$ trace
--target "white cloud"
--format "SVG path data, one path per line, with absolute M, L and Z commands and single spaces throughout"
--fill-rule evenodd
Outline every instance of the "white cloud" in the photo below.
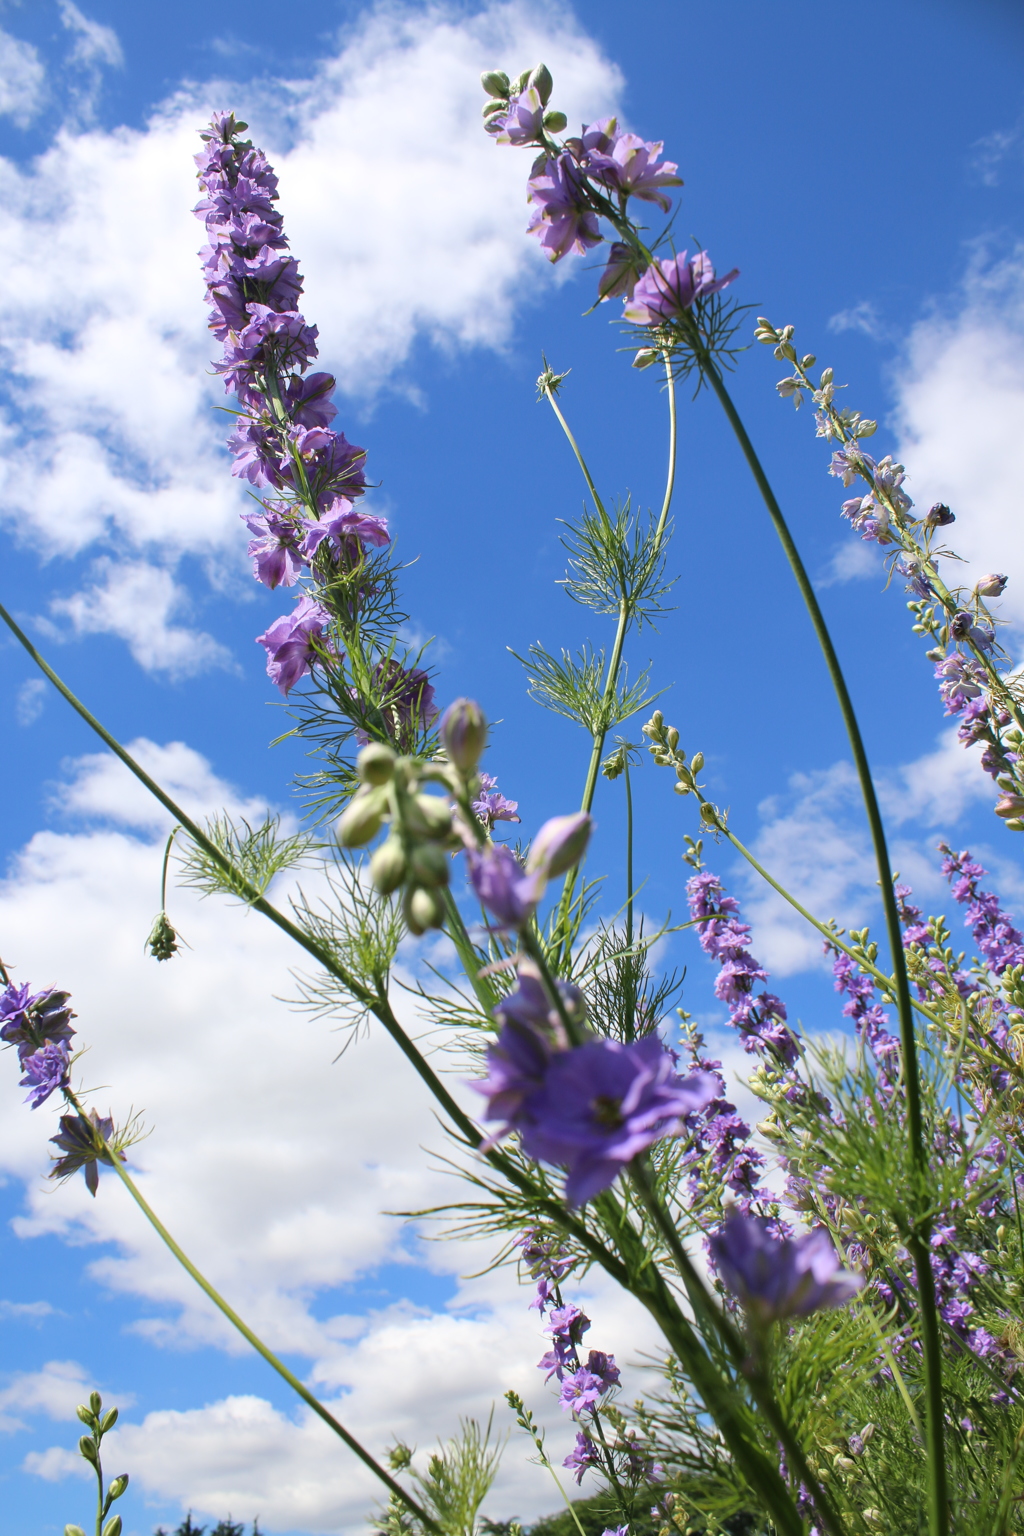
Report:
M 17 979 L 69 988 L 86 1054 L 78 1066 L 89 1082 L 107 1084 L 96 1103 L 119 1119 L 140 1108 L 153 1132 L 131 1155 L 141 1187 L 184 1248 L 274 1348 L 306 1357 L 310 1379 L 375 1453 L 401 1435 L 424 1448 L 456 1430 L 460 1414 L 486 1415 L 508 1386 L 523 1392 L 552 1429 L 552 1448 L 571 1448 L 572 1428 L 546 1393 L 534 1364 L 546 1346 L 534 1311 L 508 1271 L 464 1281 L 490 1257 L 490 1244 L 420 1243 L 414 1229 L 383 1213 L 437 1204 L 459 1191 L 423 1149 L 446 1147 L 428 1096 L 392 1042 L 376 1028 L 335 1063 L 340 1037 L 278 1000 L 296 992 L 287 968 L 303 958 L 264 919 L 230 904 L 172 891 L 170 915 L 193 947 L 163 966 L 142 953 L 158 898 L 164 819 L 142 808 L 119 765 L 94 754 L 70 764 L 58 808 L 109 823 L 77 832 L 39 832 L 20 853 L 0 889 L 0 931 Z M 140 1424 L 119 1423 L 114 1454 L 145 1490 L 211 1516 L 261 1512 L 268 1524 L 319 1532 L 361 1527 L 378 1490 L 345 1450 L 301 1409 L 285 1414 L 254 1396 L 150 1413 Z M 26 1210 L 13 1224 L 17 1238 L 53 1234 L 84 1248 L 105 1245 L 88 1266 L 95 1280 L 134 1301 L 139 1349 L 207 1344 L 233 1351 L 244 1347 L 149 1230 L 117 1181 L 104 1174 L 96 1201 L 78 1178 L 56 1188 L 44 1182 L 52 1114 L 26 1110 L 9 1055 L 0 1074 L 0 1169 L 26 1182 Z M 428 1267 L 452 1277 L 453 1303 L 435 1311 L 403 1305 L 364 1317 L 336 1292 L 387 1261 Z M 186 745 L 132 742 L 132 751 L 194 809 L 255 809 Z M 623 1363 L 657 1347 L 656 1329 L 611 1285 L 595 1274 L 584 1282 L 595 1346 L 613 1350 Z M 550 1485 L 513 1442 L 492 1512 L 534 1514 L 550 1507 Z M 44 1443 L 31 1448 L 24 1466 L 41 1477 L 58 1478 L 77 1468 L 73 1453 Z M 69 1369 L 37 1387 L 35 1412 L 74 1396 L 85 1373 Z M 54 972 L 53 932 L 62 934 L 59 974 Z
M 20 1414 L 45 1413 L 51 1420 L 74 1420 L 76 1404 L 83 1402 L 92 1388 L 81 1365 L 75 1361 L 48 1361 L 39 1371 L 16 1374 L 0 1391 L 0 1430 L 11 1432 L 24 1428 Z
M 958 517 L 945 540 L 968 564 L 943 563 L 947 582 L 969 585 L 986 571 L 1002 571 L 1011 578 L 1004 598 L 992 607 L 1017 626 L 1024 624 L 1024 540 L 1019 445 L 1024 436 L 1024 246 L 1001 261 L 986 265 L 982 252 L 972 264 L 961 294 L 913 329 L 897 379 L 898 456 L 907 465 L 909 489 L 920 507 L 942 500 Z
M 885 571 L 877 546 L 853 537 L 838 545 L 822 576 L 818 578 L 816 585 L 822 588 L 852 580 L 875 578 L 882 584 L 885 579 Z
M 886 817 L 898 825 L 910 819 L 942 831 L 956 824 L 972 804 L 983 803 L 993 804 L 996 792 L 991 779 L 980 766 L 981 746 L 966 747 L 958 740 L 956 726 L 941 733 L 936 749 L 897 769 L 879 783 L 879 796 Z
M 27 727 L 38 719 L 43 710 L 47 685 L 42 678 L 30 678 L 21 684 L 17 692 L 15 708 L 16 716 L 19 725 Z
M 620 77 L 568 13 L 496 0 L 469 17 L 440 6 L 373 9 L 322 59 L 310 80 L 198 86 L 175 96 L 142 130 L 61 130 L 51 148 L 25 169 L 0 161 L 0 230 L 7 278 L 0 302 L 0 352 L 13 384 L 0 425 L 0 482 L 11 535 L 57 556 L 116 549 L 119 562 L 144 557 L 169 571 L 186 554 L 196 557 L 210 582 L 226 588 L 245 579 L 244 536 L 237 519 L 247 502 L 221 448 L 227 420 L 210 409 L 225 397 L 208 370 L 212 353 L 196 253 L 204 233 L 194 218 L 196 127 L 210 107 L 236 104 L 277 165 L 285 223 L 306 278 L 305 312 L 320 327 L 324 365 L 335 368 L 343 390 L 362 406 L 387 384 L 410 388 L 403 371 L 418 337 L 444 347 L 501 347 L 510 334 L 516 307 L 547 267 L 524 232 L 528 156 L 496 148 L 480 129 L 479 71 L 485 66 L 547 58 L 571 119 L 615 109 Z M 121 621 L 102 566 L 98 596 L 83 595 L 74 610 L 87 630 L 121 634 L 143 660 L 160 660 L 136 626 Z M 86 62 L 113 63 L 117 41 L 65 0 L 63 13 Z M 199 637 L 190 648 L 179 634 L 174 642 L 187 665 L 218 664 L 218 655 Z
M 126 641 L 136 661 L 148 672 L 164 672 L 175 678 L 190 676 L 214 666 L 231 667 L 230 652 L 210 635 L 170 623 L 171 616 L 189 607 L 189 594 L 168 571 L 141 561 L 116 561 L 102 556 L 93 566 L 94 575 L 101 580 L 68 598 L 59 598 L 51 601 L 51 612 L 69 617 L 77 634 L 113 634 Z
M 879 336 L 882 331 L 881 321 L 875 304 L 869 300 L 864 300 L 849 308 L 832 315 L 828 322 L 828 329 L 836 333 L 852 330 L 860 332 L 872 338 Z
M 45 97 L 45 69 L 34 46 L 17 38 L 0 29 L 0 116 L 10 116 L 17 127 L 26 127 L 38 113 Z
M 73 36 L 74 41 L 67 57 L 67 63 L 73 72 L 70 94 L 73 109 L 68 120 L 89 124 L 94 119 L 102 84 L 103 67 L 118 68 L 123 66 L 124 58 L 120 42 L 114 30 L 86 16 L 72 0 L 58 0 L 62 24 Z

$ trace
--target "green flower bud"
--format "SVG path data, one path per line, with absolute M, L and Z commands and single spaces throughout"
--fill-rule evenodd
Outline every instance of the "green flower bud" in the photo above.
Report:
M 678 746 L 679 738 L 678 729 L 674 727 L 670 727 L 665 734 L 665 740 L 669 748 L 674 752 Z
M 704 754 L 699 751 L 693 755 L 691 763 L 692 774 L 697 774 L 702 770 L 705 761 Z
M 389 895 L 404 882 L 406 870 L 406 860 L 404 851 L 398 838 L 391 837 L 374 852 L 370 862 L 370 876 L 375 887 L 381 894 Z
M 356 766 L 360 777 L 365 783 L 379 787 L 389 782 L 394 773 L 396 757 L 392 749 L 383 743 L 370 743 L 362 749 L 358 756 Z
M 94 1464 L 97 1458 L 97 1448 L 93 1439 L 88 1436 L 82 1436 L 79 1441 L 79 1450 L 84 1459 Z
M 113 1426 L 116 1422 L 118 1417 L 118 1410 L 115 1406 L 104 1415 L 100 1423 L 100 1430 L 102 1434 L 107 1433 Z
M 502 113 L 507 110 L 507 102 L 490 100 L 486 103 L 481 110 L 481 114 L 485 119 Z
M 450 874 L 450 862 L 448 857 L 436 843 L 420 844 L 413 850 L 409 861 L 410 875 L 416 883 L 425 887 L 434 887 L 447 885 Z
M 410 932 L 419 937 L 429 929 L 441 927 L 444 919 L 444 909 L 440 898 L 432 891 L 419 887 L 407 890 L 403 903 L 403 914 Z
M 122 1526 L 122 1521 L 120 1515 L 114 1515 L 103 1527 L 102 1536 L 121 1536 Z
M 167 961 L 179 951 L 179 937 L 167 917 L 166 912 L 161 912 L 155 919 L 146 943 L 149 954 L 158 961 Z
M 545 64 L 541 63 L 529 75 L 527 88 L 531 88 L 536 91 L 542 105 L 547 106 L 553 87 L 553 80 L 551 74 Z
M 81 1422 L 91 1428 L 95 1421 L 95 1417 L 90 1408 L 84 1405 L 79 1405 L 76 1409 L 76 1413 Z
M 365 792 L 358 792 L 340 818 L 336 828 L 336 834 L 339 844 L 346 848 L 363 847 L 375 837 L 381 828 L 383 814 L 387 805 L 387 795 L 379 788 Z
M 117 1476 L 111 1483 L 108 1492 L 108 1498 L 112 1502 L 123 1495 L 129 1483 L 128 1473 Z
M 435 796 L 420 794 L 414 797 L 408 808 L 408 827 L 415 836 L 438 840 L 447 837 L 451 830 L 452 822 L 451 810 L 447 801 Z
M 639 369 L 647 368 L 657 361 L 659 354 L 657 349 L 649 348 L 643 348 L 637 352 L 632 363 L 632 367 Z
M 66 1524 L 64 1531 L 64 1536 L 86 1536 L 81 1527 L 75 1524 Z
M 449 760 L 462 774 L 469 774 L 475 769 L 484 751 L 487 740 L 487 720 L 476 701 L 465 698 L 458 698 L 445 711 L 439 724 L 439 735 Z
M 543 119 L 543 126 L 553 133 L 562 133 L 567 126 L 567 117 L 563 112 L 555 110 L 546 113 Z
M 101 1413 L 102 1401 L 101 1395 L 95 1391 L 90 1394 L 90 1407 L 94 1415 Z
M 523 71 L 513 84 L 511 90 L 516 95 L 520 95 L 527 89 L 532 71 L 528 69 Z
M 510 82 L 508 76 L 502 71 L 486 71 L 481 76 L 481 85 L 485 92 L 490 96 L 507 100 L 510 92 Z

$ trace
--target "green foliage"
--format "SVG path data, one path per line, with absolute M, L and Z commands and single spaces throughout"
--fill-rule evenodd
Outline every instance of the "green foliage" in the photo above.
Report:
M 606 682 L 606 656 L 603 648 L 598 652 L 586 644 L 574 656 L 563 649 L 559 660 L 538 643 L 533 643 L 525 658 L 512 651 L 527 673 L 530 696 L 544 707 L 580 725 L 592 735 L 602 735 L 650 703 L 652 696 L 648 694 L 649 667 L 643 669 L 636 681 L 630 685 L 626 666 L 622 666 L 619 675 Z
M 353 1039 L 366 1018 L 371 999 L 386 999 L 392 963 L 404 929 L 398 903 L 377 893 L 367 877 L 365 860 L 340 852 L 331 866 L 325 866 L 329 895 L 312 902 L 301 891 L 291 904 L 297 925 L 316 941 L 321 950 L 333 958 L 346 980 L 328 971 L 294 973 L 300 988 L 300 1003 L 317 1017 L 337 1018 Z
M 227 861 L 227 868 L 199 845 L 188 841 L 181 859 L 180 883 L 201 891 L 203 895 L 228 894 L 247 902 L 264 895 L 275 877 L 283 871 L 307 863 L 317 844 L 308 833 L 279 837 L 280 816 L 269 816 L 255 828 L 243 817 L 238 824 L 225 812 L 208 820 L 204 828 L 206 835 Z
M 495 1479 L 504 1445 L 491 1443 L 492 1422 L 490 1418 L 483 1430 L 475 1419 L 460 1420 L 460 1433 L 446 1441 L 429 1457 L 425 1472 L 415 1467 L 413 1450 L 400 1443 L 389 1452 L 392 1471 L 406 1473 L 415 1486 L 422 1507 L 446 1536 L 481 1536 L 484 1529 L 479 1517 L 481 1507 Z M 392 1496 L 387 1509 L 373 1527 L 384 1536 L 404 1536 L 426 1529 L 396 1497 Z
M 618 615 L 623 612 L 639 628 L 665 610 L 662 601 L 675 583 L 664 578 L 665 550 L 672 529 L 662 528 L 650 514 L 645 525 L 630 513 L 629 500 L 610 515 L 587 510 L 577 524 L 568 524 L 568 537 L 562 541 L 570 554 L 568 573 L 561 584 L 573 600 L 599 614 Z

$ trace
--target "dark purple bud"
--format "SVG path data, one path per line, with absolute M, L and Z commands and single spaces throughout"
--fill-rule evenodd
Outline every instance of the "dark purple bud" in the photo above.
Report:
M 459 698 L 449 705 L 442 716 L 439 728 L 439 734 L 450 762 L 463 774 L 471 774 L 475 769 L 485 748 L 487 739 L 487 721 L 477 702 L 466 698 Z
M 931 507 L 923 520 L 925 524 L 931 527 L 940 527 L 947 526 L 955 521 L 955 516 L 947 505 L 940 503 L 936 503 Z

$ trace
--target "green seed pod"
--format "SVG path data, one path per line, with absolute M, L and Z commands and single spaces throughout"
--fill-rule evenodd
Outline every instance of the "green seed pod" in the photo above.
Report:
M 447 836 L 451 832 L 452 819 L 450 807 L 447 801 L 435 796 L 417 794 L 409 804 L 407 818 L 409 829 L 415 836 L 439 840 Z
M 418 845 L 410 856 L 409 865 L 411 878 L 419 885 L 426 887 L 436 887 L 445 885 L 449 882 L 450 862 L 448 857 L 436 843 Z
M 555 110 L 545 114 L 543 121 L 543 126 L 553 133 L 560 133 L 564 131 L 567 126 L 567 117 L 563 112 Z
M 379 788 L 362 793 L 357 793 L 337 823 L 336 834 L 339 844 L 346 848 L 363 847 L 378 833 L 382 824 L 382 817 L 387 804 L 386 796 Z
M 375 888 L 383 895 L 389 895 L 404 882 L 406 870 L 406 860 L 404 851 L 398 838 L 390 837 L 383 845 L 374 852 L 370 862 L 370 875 Z
M 440 927 L 443 923 L 444 909 L 440 900 L 434 892 L 420 887 L 414 887 L 407 890 L 403 903 L 403 914 L 410 932 L 419 937 L 429 929 Z
M 396 756 L 392 749 L 383 743 L 370 743 L 362 749 L 358 756 L 356 766 L 361 779 L 367 784 L 378 786 L 388 783 L 394 774 Z
M 542 105 L 547 106 L 553 87 L 553 80 L 551 74 L 546 65 L 541 62 L 532 72 L 529 77 L 528 86 L 536 91 Z
M 493 97 L 507 100 L 510 92 L 510 83 L 509 78 L 503 71 L 486 71 L 481 76 L 481 86 L 487 94 Z

